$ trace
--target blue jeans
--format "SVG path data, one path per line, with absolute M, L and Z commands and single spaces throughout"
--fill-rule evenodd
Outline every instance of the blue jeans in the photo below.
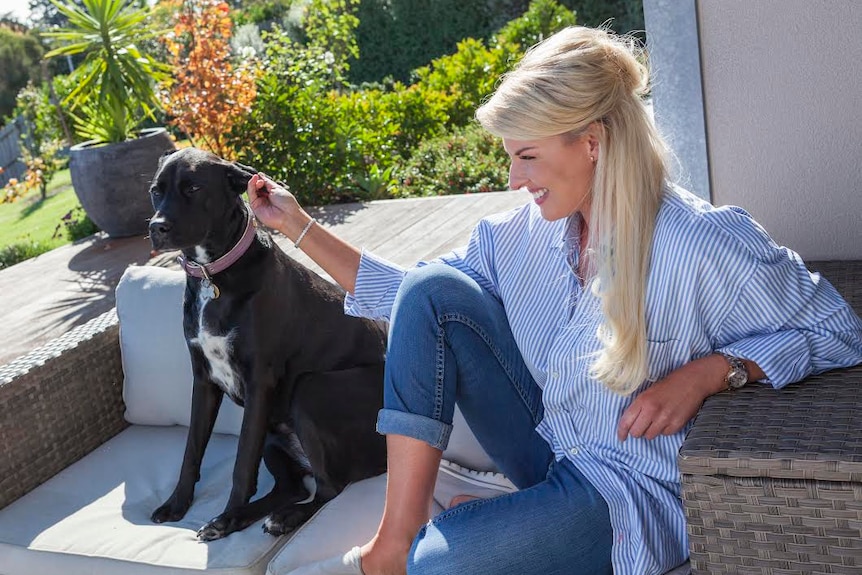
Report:
M 413 543 L 408 562 L 408 574 L 508 574 L 531 575 L 611 573 L 612 533 L 607 505 L 593 485 L 567 460 L 555 461 L 549 444 L 535 431 L 543 413 L 541 392 L 523 361 L 500 303 L 466 274 L 440 263 L 409 271 L 398 293 L 392 312 L 383 406 L 378 419 L 378 432 L 413 437 L 442 450 L 447 446 L 456 402 L 477 439 L 501 471 L 520 489 L 516 493 L 465 503 L 443 512 L 423 526 Z

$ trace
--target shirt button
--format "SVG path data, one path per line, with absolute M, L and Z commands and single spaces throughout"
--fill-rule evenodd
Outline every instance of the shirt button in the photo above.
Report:
M 577 456 L 579 453 L 579 448 L 577 447 L 572 447 L 571 449 L 570 447 L 569 453 L 573 456 Z
M 554 378 L 558 378 L 559 376 L 559 372 L 557 371 L 553 371 L 551 374 L 552 377 Z

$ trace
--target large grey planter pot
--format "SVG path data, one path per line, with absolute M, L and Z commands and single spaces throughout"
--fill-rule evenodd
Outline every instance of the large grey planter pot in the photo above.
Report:
M 165 128 L 155 128 L 142 131 L 137 139 L 114 144 L 100 145 L 92 141 L 73 146 L 70 150 L 70 172 L 74 190 L 83 208 L 92 221 L 111 237 L 123 237 L 147 234 L 148 219 L 154 214 L 148 191 L 160 157 L 167 151 L 176 149 Z

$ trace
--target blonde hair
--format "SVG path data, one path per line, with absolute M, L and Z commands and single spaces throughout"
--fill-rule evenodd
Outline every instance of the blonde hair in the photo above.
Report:
M 596 123 L 598 127 L 599 152 L 591 189 L 591 219 L 587 247 L 591 254 L 589 277 L 594 277 L 593 290 L 601 298 L 603 321 L 597 334 L 602 346 L 591 368 L 591 375 L 618 394 L 629 395 L 648 378 L 646 294 L 652 239 L 666 175 L 667 147 L 653 124 L 641 99 L 648 87 L 648 70 L 642 62 L 636 41 L 599 29 L 568 27 L 531 48 L 514 70 L 506 74 L 493 96 L 477 110 L 476 118 L 491 134 L 517 140 L 541 139 L 562 134 L 577 136 Z

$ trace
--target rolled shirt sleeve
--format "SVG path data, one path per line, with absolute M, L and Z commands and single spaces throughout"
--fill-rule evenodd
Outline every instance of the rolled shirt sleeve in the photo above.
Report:
M 811 375 L 836 368 L 852 366 L 862 362 L 862 322 L 831 284 L 819 274 L 810 272 L 797 254 L 790 249 L 776 245 L 749 215 L 736 208 L 737 245 L 740 251 L 737 268 L 746 270 L 739 288 L 739 296 L 722 323 L 718 339 L 721 343 L 716 351 L 755 361 L 766 375 L 766 381 L 777 389 Z
M 348 315 L 388 321 L 397 291 L 402 282 L 407 270 L 364 249 L 362 249 L 357 278 L 355 284 L 354 293 L 348 293 L 345 298 L 344 311 Z
M 363 248 L 353 294 L 348 293 L 345 299 L 344 308 L 346 314 L 380 320 L 388 320 L 399 288 L 408 269 L 391 262 Z M 467 245 L 432 260 L 418 262 L 415 267 L 420 267 L 433 263 L 441 263 L 455 268 L 465 273 L 494 295 L 499 297 L 494 272 L 494 245 L 492 229 L 488 219 L 483 219 L 474 229 Z M 508 216 L 504 215 L 490 217 L 490 219 Z

